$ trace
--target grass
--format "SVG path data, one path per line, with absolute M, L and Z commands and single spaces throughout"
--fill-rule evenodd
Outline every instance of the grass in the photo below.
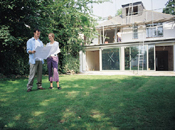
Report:
M 6 80 L 0 80 L 0 129 L 7 130 L 50 130 L 78 130 L 89 129 L 96 130 L 100 129 L 109 130 L 123 130 L 127 129 L 136 130 L 138 129 L 143 130 L 171 130 L 175 129 L 175 77 L 158 77 L 136 76 L 112 76 L 70 75 L 60 75 L 60 82 L 61 90 L 56 89 L 50 90 L 49 89 L 43 90 L 36 90 L 36 85 L 34 85 L 32 92 L 26 92 L 26 86 L 28 79 L 26 78 Z M 49 85 L 48 78 L 43 75 L 43 87 L 48 89 Z M 53 84 L 56 88 L 56 83 Z M 36 77 L 35 82 L 36 84 Z

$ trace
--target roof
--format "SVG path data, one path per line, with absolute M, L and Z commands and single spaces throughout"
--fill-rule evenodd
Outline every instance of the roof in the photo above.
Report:
M 106 28 L 110 27 L 111 28 L 118 26 L 125 26 L 133 24 L 133 23 L 138 24 L 142 24 L 142 25 L 147 23 L 151 23 L 152 21 L 155 22 L 162 22 L 167 21 L 171 19 L 174 19 L 175 17 L 174 15 L 167 14 L 153 11 L 151 10 L 145 10 L 144 8 L 142 15 L 136 15 L 128 16 L 124 17 L 120 16 L 113 17 L 113 18 L 102 23 L 95 27 L 98 29 L 102 28 L 104 26 Z
M 115 17 L 111 19 L 104 22 L 97 26 L 95 27 L 108 26 L 113 25 L 117 25 L 122 23 L 122 18 L 120 17 Z

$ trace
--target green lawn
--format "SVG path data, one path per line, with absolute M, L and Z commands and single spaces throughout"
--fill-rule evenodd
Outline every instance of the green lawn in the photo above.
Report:
M 43 76 L 43 86 L 47 90 L 36 90 L 36 78 L 32 92 L 26 92 L 26 85 L 29 79 L 25 78 L 10 80 L 0 80 L 0 129 L 7 130 L 34 130 L 70 130 L 89 129 L 96 130 L 100 129 L 109 130 L 123 130 L 127 129 L 136 130 L 138 129 L 143 130 L 171 130 L 175 129 L 175 77 L 158 77 L 136 76 L 115 76 L 67 75 L 60 75 L 60 82 L 61 90 L 56 89 L 48 90 L 49 84 L 47 76 Z M 56 83 L 53 84 L 56 88 Z

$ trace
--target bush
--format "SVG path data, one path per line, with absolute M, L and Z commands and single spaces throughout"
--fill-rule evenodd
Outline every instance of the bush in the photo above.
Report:
M 64 65 L 63 70 L 63 72 L 72 74 L 77 73 L 79 73 L 79 58 L 78 57 L 74 57 L 69 54 L 68 55 L 67 54 L 63 60 Z

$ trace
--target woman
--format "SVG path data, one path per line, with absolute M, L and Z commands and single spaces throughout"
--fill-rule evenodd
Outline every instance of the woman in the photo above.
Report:
M 57 88 L 60 89 L 62 88 L 60 87 L 59 86 L 59 81 L 58 66 L 58 58 L 57 54 L 59 51 L 59 43 L 56 41 L 54 41 L 54 37 L 55 37 L 53 33 L 50 33 L 48 36 L 48 37 L 50 41 L 46 46 L 51 46 L 58 47 L 58 51 L 56 53 L 52 54 L 51 55 L 51 56 L 47 58 L 47 64 L 49 77 L 50 85 L 49 89 L 53 89 L 53 81 L 56 81 L 57 85 Z

